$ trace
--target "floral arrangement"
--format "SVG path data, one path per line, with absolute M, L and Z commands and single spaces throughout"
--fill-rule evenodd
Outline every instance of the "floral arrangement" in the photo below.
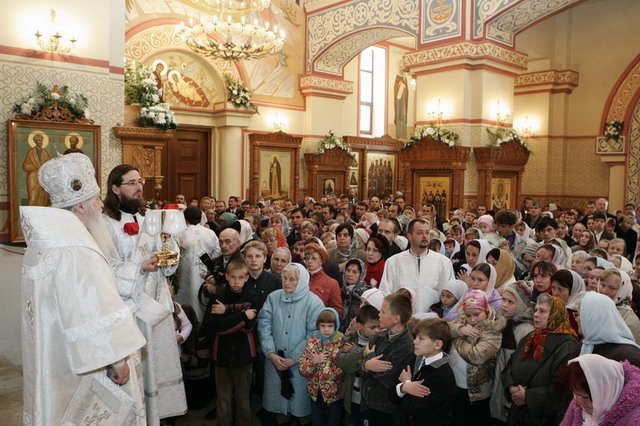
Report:
M 127 63 L 125 67 L 125 104 L 136 104 L 142 106 L 138 116 L 138 121 L 142 126 L 149 127 L 154 127 L 165 131 L 177 128 L 177 123 L 174 112 L 172 111 L 167 103 L 162 103 L 162 89 L 158 88 L 155 76 L 151 70 L 135 60 Z
M 224 76 L 227 93 L 227 98 L 234 106 L 239 108 L 242 107 L 248 110 L 259 112 L 255 106 L 251 101 L 251 97 L 249 89 L 239 80 L 232 75 L 226 73 Z
M 336 137 L 336 136 L 331 129 L 319 142 L 319 145 L 316 152 L 318 155 L 322 154 L 326 151 L 334 148 L 338 148 L 346 152 L 351 158 L 355 163 L 356 159 L 356 155 L 352 151 L 350 147 L 341 140 Z
M 604 135 L 606 140 L 610 140 L 612 139 L 616 141 L 620 139 L 622 131 L 624 127 L 624 123 L 621 121 L 610 121 L 605 123 L 604 130 Z
M 42 109 L 58 106 L 69 110 L 75 119 L 90 119 L 90 112 L 88 108 L 88 100 L 86 96 L 82 94 L 78 94 L 70 95 L 68 86 L 64 85 L 59 88 L 56 84 L 52 89 L 37 81 L 36 84 L 36 92 L 23 98 L 12 106 L 12 112 L 25 117 L 35 117 Z
M 155 106 L 143 107 L 141 109 L 138 118 L 140 124 L 146 127 L 155 127 L 166 131 L 170 129 L 175 129 L 177 125 L 174 112 L 161 104 Z
M 514 140 L 518 142 L 527 150 L 529 150 L 528 144 L 520 137 L 514 129 L 510 128 L 503 127 L 499 127 L 492 131 L 488 128 L 486 130 L 490 137 L 491 142 L 491 146 L 499 147 L 503 144 Z
M 417 128 L 411 136 L 409 140 L 405 142 L 403 149 L 412 146 L 416 142 L 426 137 L 430 137 L 433 139 L 444 143 L 450 147 L 454 147 L 459 139 L 459 135 L 455 132 L 433 124 L 428 126 L 421 126 Z
M 162 100 L 163 93 L 161 88 L 158 88 L 155 76 L 149 68 L 136 61 L 132 61 L 126 63 L 125 70 L 125 103 L 130 104 L 146 106 L 151 106 L 159 104 Z

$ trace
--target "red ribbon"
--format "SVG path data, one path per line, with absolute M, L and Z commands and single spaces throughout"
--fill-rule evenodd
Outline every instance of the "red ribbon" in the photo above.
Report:
M 137 235 L 139 232 L 139 224 L 136 222 L 129 222 L 131 223 L 126 223 L 123 228 L 124 232 L 128 234 L 129 235 Z
M 165 204 L 163 207 L 163 209 L 179 209 L 179 204 Z

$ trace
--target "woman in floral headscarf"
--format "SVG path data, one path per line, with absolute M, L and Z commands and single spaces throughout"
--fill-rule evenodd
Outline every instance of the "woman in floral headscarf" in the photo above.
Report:
M 500 377 L 508 399 L 512 403 L 506 423 L 514 425 L 537 425 L 553 424 L 560 410 L 563 393 L 556 380 L 559 371 L 567 362 L 576 345 L 576 334 L 569 322 L 566 308 L 561 299 L 547 294 L 542 294 L 538 297 L 533 318 L 534 331 L 521 340 Z
M 356 316 L 362 302 L 361 297 L 364 292 L 370 288 L 365 281 L 367 270 L 363 261 L 359 259 L 355 258 L 347 261 L 343 275 L 341 291 L 342 290 L 344 310 L 343 316 L 340 320 L 345 328 L 350 324 L 352 319 Z

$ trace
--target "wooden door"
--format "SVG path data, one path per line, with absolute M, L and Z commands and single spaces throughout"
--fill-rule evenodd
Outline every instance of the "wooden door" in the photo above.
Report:
M 172 202 L 177 194 L 183 194 L 187 202 L 193 197 L 200 197 L 211 194 L 210 180 L 211 170 L 209 156 L 210 149 L 211 129 L 178 127 L 175 139 L 168 143 L 168 167 L 166 180 L 167 184 L 167 199 Z

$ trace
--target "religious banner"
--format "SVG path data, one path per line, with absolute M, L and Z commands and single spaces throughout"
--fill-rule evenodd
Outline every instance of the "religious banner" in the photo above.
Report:
M 8 120 L 8 140 L 9 202 L 9 226 L 11 242 L 18 242 L 23 240 L 23 236 L 19 221 L 19 206 L 50 206 L 49 196 L 40 185 L 38 181 L 38 171 L 45 162 L 60 155 L 72 153 L 81 153 L 86 155 L 92 160 L 98 181 L 100 181 L 100 147 L 101 133 L 100 126 L 96 125 L 68 123 L 56 123 L 27 120 Z
M 355 156 L 355 160 L 349 169 L 348 180 L 348 187 L 354 190 L 355 194 L 359 194 L 360 189 L 361 163 L 362 155 L 361 151 L 352 151 Z
M 435 209 L 441 218 L 447 218 L 450 210 L 451 200 L 451 178 L 446 176 L 419 176 L 419 185 L 418 185 L 421 203 L 421 205 L 431 204 L 435 206 Z

